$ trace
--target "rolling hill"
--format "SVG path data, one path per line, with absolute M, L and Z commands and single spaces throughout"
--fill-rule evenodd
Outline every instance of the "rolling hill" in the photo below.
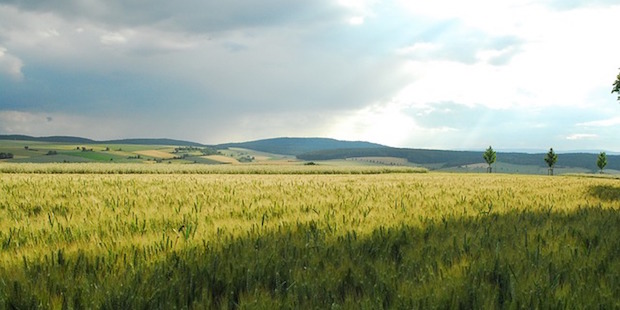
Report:
M 157 145 L 180 146 L 195 146 L 200 147 L 205 145 L 199 143 L 188 141 L 171 139 L 161 138 L 146 138 L 128 139 L 106 140 L 94 140 L 86 138 L 70 136 L 58 136 L 36 137 L 24 135 L 0 135 L 0 140 L 7 140 L 30 141 L 40 142 L 61 143 L 88 144 L 123 144 L 146 145 Z
M 218 152 L 199 143 L 169 139 L 127 139 L 99 141 L 80 137 L 62 136 L 36 137 L 21 135 L 0 135 L 0 154 L 4 154 L 1 160 L 5 162 L 24 163 L 61 163 L 94 162 L 133 163 L 152 162 L 158 162 L 199 163 L 216 164 L 220 162 L 204 157 Z
M 382 145 L 368 142 L 358 141 L 345 141 L 327 138 L 299 138 L 282 137 L 276 138 L 237 143 L 232 143 L 220 144 L 213 147 L 218 149 L 229 148 L 242 148 L 269 153 L 287 155 L 298 155 L 311 152 L 344 149 L 353 149 L 366 148 L 370 149 L 377 148 L 386 148 Z
M 395 148 L 373 143 L 358 141 L 345 141 L 323 138 L 275 138 L 239 143 L 231 143 L 216 145 L 215 148 L 219 149 L 235 147 L 270 153 L 296 156 L 299 160 L 310 161 L 361 159 L 379 164 L 389 162 L 385 158 L 404 159 L 410 164 L 421 166 L 431 169 L 440 169 L 449 170 L 466 168 L 472 165 L 483 163 L 482 152 L 470 151 L 435 150 L 427 149 Z M 547 168 L 544 159 L 545 153 L 505 152 L 497 152 L 499 171 L 510 172 L 516 172 L 539 173 Z M 597 171 L 596 162 L 597 154 L 581 152 L 562 153 L 556 167 L 560 171 L 571 172 Z M 608 155 L 607 170 L 620 170 L 620 155 Z
M 347 164 L 396 165 L 412 165 L 425 167 L 434 170 L 465 171 L 484 171 L 482 151 L 463 151 L 399 148 L 390 147 L 374 143 L 359 141 L 344 141 L 326 138 L 295 138 L 285 137 L 236 143 L 228 143 L 210 146 L 188 141 L 169 139 L 125 139 L 100 141 L 79 137 L 63 136 L 35 137 L 23 135 L 0 135 L 0 153 L 10 154 L 14 157 L 2 161 L 21 162 L 78 162 L 82 161 L 133 162 L 171 160 L 181 162 L 214 164 L 222 161 L 204 155 L 224 155 L 237 161 L 259 161 L 272 160 L 280 155 L 288 161 L 294 157 L 301 161 L 340 161 L 347 160 Z M 496 171 L 510 173 L 545 173 L 544 153 L 508 152 L 497 152 Z M 560 153 L 556 168 L 563 172 L 597 172 L 596 161 L 597 153 Z M 608 155 L 607 171 L 618 173 L 620 169 L 620 155 Z M 271 156 L 258 156 L 259 152 L 269 153 Z

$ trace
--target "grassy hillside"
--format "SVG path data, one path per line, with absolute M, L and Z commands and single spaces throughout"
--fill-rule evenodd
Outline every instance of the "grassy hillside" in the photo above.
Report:
M 199 143 L 188 141 L 162 138 L 152 139 L 143 138 L 141 139 L 126 139 L 112 140 L 102 141 L 98 143 L 117 144 L 127 144 L 148 145 L 166 145 L 183 146 L 204 147 L 205 145 Z
M 215 150 L 207 147 L 139 144 L 130 142 L 140 142 L 128 140 L 128 144 L 120 143 L 125 140 L 114 141 L 110 143 L 98 142 L 87 140 L 61 137 L 59 142 L 51 142 L 39 140 L 0 140 L 0 153 L 11 154 L 13 158 L 0 159 L 0 162 L 31 163 L 63 163 L 96 162 L 130 163 L 153 162 L 199 163 L 216 164 L 220 162 L 203 157 L 207 155 L 217 154 Z M 175 140 L 162 140 L 170 143 Z M 141 140 L 141 142 L 147 142 L 152 140 Z M 15 138 L 20 136 L 11 136 Z

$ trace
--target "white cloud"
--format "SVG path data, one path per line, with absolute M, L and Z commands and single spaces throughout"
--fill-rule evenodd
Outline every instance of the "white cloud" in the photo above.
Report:
M 413 45 L 397 49 L 396 53 L 400 55 L 407 56 L 412 56 L 418 58 L 429 58 L 434 52 L 438 51 L 441 47 L 438 43 L 430 42 L 417 42 L 413 44 Z
M 620 27 L 620 6 L 612 8 L 600 9 L 596 8 L 573 11 L 549 12 L 540 16 L 534 14 L 515 32 L 522 41 L 517 47 L 511 46 L 501 49 L 481 49 L 476 54 L 479 62 L 464 64 L 452 60 L 412 59 L 408 68 L 417 78 L 400 94 L 412 102 L 434 102 L 450 100 L 470 104 L 480 104 L 491 107 L 505 107 L 518 106 L 537 107 L 550 106 L 573 107 L 590 105 L 593 94 L 600 91 L 602 85 L 607 86 L 616 69 L 617 57 L 620 53 L 620 43 L 609 38 L 606 31 L 600 30 Z M 425 42 L 415 44 L 403 51 L 433 56 L 437 45 L 432 43 Z M 486 65 L 500 61 L 507 56 L 511 57 L 510 63 L 500 67 Z
M 38 32 L 39 36 L 43 37 L 44 38 L 49 38 L 61 36 L 57 29 L 51 28 L 48 29 L 42 30 Z
M 122 44 L 127 42 L 127 37 L 120 33 L 116 32 L 114 33 L 109 33 L 103 34 L 100 38 L 100 42 L 105 45 L 113 45 Z
M 587 134 L 581 133 L 583 134 L 573 134 L 566 137 L 567 140 L 579 140 L 594 139 L 599 137 L 598 135 L 594 134 Z
M 489 49 L 481 50 L 476 54 L 476 58 L 480 61 L 484 63 L 488 63 L 492 65 L 504 65 L 508 63 L 520 50 L 520 48 L 513 46 L 503 48 L 499 49 Z
M 22 60 L 8 53 L 7 49 L 1 46 L 0 47 L 0 74 L 4 74 L 17 81 L 21 81 L 24 77 L 22 71 L 23 64 Z
M 338 5 L 342 6 L 350 11 L 354 14 L 359 14 L 359 16 L 366 16 L 373 15 L 372 6 L 376 4 L 377 0 L 337 0 Z
M 522 105 L 526 106 L 539 105 L 539 102 L 530 102 L 528 97 L 519 92 L 515 87 L 515 80 L 511 75 L 514 68 L 498 67 L 486 64 L 467 64 L 451 61 L 410 61 L 405 68 L 414 76 L 414 80 L 394 97 L 400 102 L 417 105 L 426 105 L 430 103 L 450 101 L 457 102 L 470 106 L 481 105 L 491 108 L 498 109 Z
M 362 16 L 353 16 L 355 17 L 351 17 L 348 21 L 349 24 L 354 25 L 360 25 L 364 23 L 365 18 Z
M 412 14 L 416 16 L 438 20 L 459 20 L 465 26 L 478 29 L 490 35 L 496 35 L 519 34 L 523 31 L 523 28 L 545 26 L 544 24 L 540 24 L 548 15 L 549 9 L 539 1 L 523 0 L 506 0 L 502 1 L 486 0 L 457 1 L 451 0 L 419 1 L 398 0 L 399 5 Z
M 368 18 L 374 17 L 375 15 L 372 7 L 376 4 L 376 0 L 338 0 L 337 4 L 342 7 L 347 11 L 345 19 L 346 23 L 353 26 L 359 26 L 364 24 Z
M 620 116 L 616 117 L 602 120 L 591 121 L 582 123 L 578 123 L 577 126 L 584 127 L 606 127 L 619 126 L 620 124 Z

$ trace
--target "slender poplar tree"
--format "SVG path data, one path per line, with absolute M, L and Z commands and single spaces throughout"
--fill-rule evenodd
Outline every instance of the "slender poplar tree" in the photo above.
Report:
M 597 165 L 600 170 L 601 175 L 603 172 L 604 167 L 607 165 L 606 153 L 605 152 L 601 152 L 598 156 L 597 161 Z
M 558 156 L 553 150 L 553 148 L 550 148 L 549 152 L 546 155 L 544 159 L 548 166 L 549 166 L 548 173 L 549 175 L 553 175 L 553 169 L 558 158 Z
M 619 73 L 616 78 L 616 80 L 613 85 L 613 88 L 611 92 L 613 94 L 614 92 L 618 94 L 619 94 L 618 99 L 619 102 L 620 100 L 620 73 Z
M 496 160 L 496 152 L 491 148 L 493 147 L 489 146 L 484 153 L 483 156 L 484 159 L 488 165 L 487 171 L 488 173 L 492 173 L 492 165 Z

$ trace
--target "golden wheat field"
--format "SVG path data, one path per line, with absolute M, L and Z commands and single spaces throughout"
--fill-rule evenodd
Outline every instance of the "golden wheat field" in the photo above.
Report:
M 334 170 L 279 173 L 276 169 L 261 173 L 161 171 L 93 170 L 18 170 L 5 167 L 0 178 L 0 301 L 5 307 L 22 308 L 390 308 L 615 308 L 620 307 L 620 188 L 619 180 L 565 176 L 417 173 L 412 170 L 376 171 L 338 173 Z

